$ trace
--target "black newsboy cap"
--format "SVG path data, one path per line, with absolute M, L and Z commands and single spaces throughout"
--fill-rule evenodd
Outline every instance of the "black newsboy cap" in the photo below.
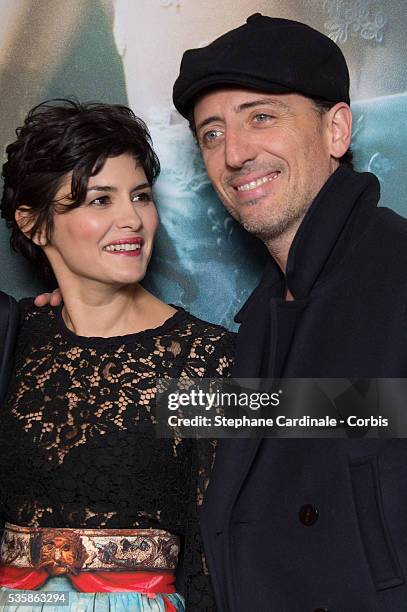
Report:
M 309 97 L 320 98 L 334 103 L 342 101 L 349 104 L 349 74 L 345 59 L 340 49 L 331 39 L 314 29 L 302 23 L 285 19 L 267 17 L 257 13 L 247 19 L 245 24 L 224 34 L 206 47 L 188 50 L 184 53 L 179 74 L 173 89 L 173 99 L 175 107 L 183 116 L 187 116 L 191 104 L 195 96 L 210 87 L 226 85 L 232 85 L 277 93 L 297 92 Z

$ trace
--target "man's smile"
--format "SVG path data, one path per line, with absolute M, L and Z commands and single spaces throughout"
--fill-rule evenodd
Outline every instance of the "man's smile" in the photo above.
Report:
M 280 173 L 279 170 L 255 179 L 249 181 L 242 184 L 235 185 L 234 188 L 238 191 L 249 191 L 257 188 L 264 184 L 272 181 L 276 179 Z
M 238 202 L 243 203 L 252 202 L 270 194 L 275 187 L 271 185 L 281 174 L 281 170 L 275 170 L 265 173 L 263 169 L 262 174 L 252 172 L 243 176 L 229 180 L 228 185 L 230 190 L 232 187 L 231 196 Z

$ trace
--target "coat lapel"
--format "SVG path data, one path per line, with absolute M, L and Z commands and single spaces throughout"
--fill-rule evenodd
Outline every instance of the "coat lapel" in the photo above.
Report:
M 18 321 L 18 306 L 14 299 L 10 296 L 0 291 L 0 402 L 3 400 L 6 394 L 14 359 L 14 347 Z

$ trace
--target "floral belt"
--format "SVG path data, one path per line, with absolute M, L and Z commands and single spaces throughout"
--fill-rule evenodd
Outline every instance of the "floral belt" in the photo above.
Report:
M 179 549 L 179 538 L 163 530 L 151 529 L 90 529 L 22 527 L 6 523 L 0 547 L 0 565 L 19 568 L 32 568 L 45 571 L 50 575 L 76 574 L 80 572 L 108 570 L 141 571 L 174 571 L 177 565 Z
M 51 576 L 66 575 L 77 591 L 89 593 L 137 592 L 151 598 L 162 597 L 165 612 L 176 612 L 176 608 L 169 598 L 169 594 L 176 592 L 174 571 L 176 567 L 179 549 L 179 538 L 162 530 L 148 529 L 89 529 L 21 527 L 6 523 L 0 547 L 0 587 L 11 589 L 35 590 L 44 585 Z

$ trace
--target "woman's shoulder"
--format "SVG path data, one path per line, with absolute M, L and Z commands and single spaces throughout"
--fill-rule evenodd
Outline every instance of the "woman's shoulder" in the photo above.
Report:
M 34 304 L 34 298 L 24 298 L 19 300 L 18 304 L 20 320 L 20 327 L 28 329 L 42 328 L 45 329 L 50 327 L 55 323 L 57 316 L 57 307 L 47 306 L 39 307 Z
M 188 365 L 190 370 L 189 375 L 193 374 L 197 377 L 208 376 L 228 376 L 233 363 L 235 348 L 235 342 L 236 334 L 230 331 L 221 325 L 206 321 L 186 312 L 183 322 L 183 327 L 179 331 L 181 337 L 185 335 L 189 336 L 188 341 L 188 350 L 189 354 Z
M 20 314 L 25 317 L 34 316 L 43 316 L 46 314 L 48 315 L 57 309 L 51 306 L 45 306 L 39 307 L 35 305 L 33 297 L 26 297 L 19 300 L 18 303 Z
M 193 337 L 210 339 L 213 341 L 229 342 L 234 345 L 237 334 L 229 330 L 221 325 L 204 320 L 186 311 L 185 313 L 184 325 L 189 328 L 190 332 Z

